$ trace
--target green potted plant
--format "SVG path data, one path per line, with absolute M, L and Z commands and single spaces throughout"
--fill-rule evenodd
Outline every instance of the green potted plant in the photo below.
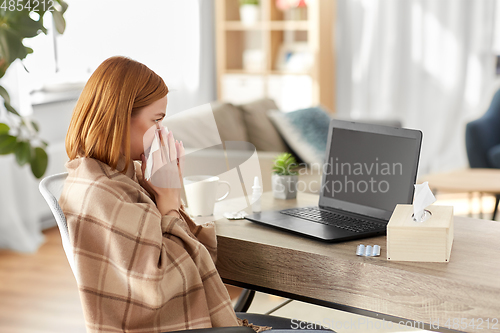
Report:
M 68 6 L 63 0 L 45 1 L 20 0 L 3 2 L 0 8 L 0 79 L 4 76 L 10 65 L 17 59 L 23 59 L 29 54 L 33 53 L 33 49 L 26 47 L 23 43 L 24 38 L 31 38 L 48 31 L 43 24 L 43 17 L 47 12 L 51 12 L 57 32 L 61 34 L 65 31 L 65 21 L 63 15 Z M 45 172 L 48 164 L 48 157 L 45 151 L 47 143 L 38 138 L 38 128 L 37 124 L 20 115 L 11 105 L 10 97 L 6 89 L 0 85 L 0 96 L 7 111 L 1 120 L 6 122 L 0 124 L 0 155 L 14 154 L 19 165 L 30 164 L 33 175 L 37 178 L 41 178 Z
M 281 153 L 275 157 L 273 167 L 272 184 L 273 194 L 274 198 L 283 199 L 292 199 L 296 198 L 297 187 L 298 179 L 298 174 L 296 171 L 298 165 L 295 158 L 292 154 L 288 153 Z
M 240 19 L 243 24 L 249 24 L 249 25 L 253 24 L 259 20 L 259 13 L 260 9 L 259 4 L 259 0 L 240 0 Z

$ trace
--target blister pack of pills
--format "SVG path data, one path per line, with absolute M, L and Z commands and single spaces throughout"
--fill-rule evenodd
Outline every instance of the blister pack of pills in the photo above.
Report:
M 365 256 L 369 257 L 380 256 L 380 246 L 378 245 L 372 245 L 374 246 L 368 245 L 366 246 L 362 244 L 360 244 L 359 246 L 358 244 L 356 251 L 356 255 L 361 256 Z

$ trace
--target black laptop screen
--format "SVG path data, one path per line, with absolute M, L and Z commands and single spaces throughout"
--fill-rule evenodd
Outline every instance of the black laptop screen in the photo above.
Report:
M 420 140 L 412 138 L 359 131 L 334 127 L 330 149 L 324 169 L 326 173 L 322 189 L 323 196 L 348 207 L 354 207 L 361 206 L 374 208 L 383 212 L 392 213 L 397 203 L 410 203 L 413 195 L 413 189 L 420 148 Z M 385 217 L 391 215 L 383 214 L 380 217 Z

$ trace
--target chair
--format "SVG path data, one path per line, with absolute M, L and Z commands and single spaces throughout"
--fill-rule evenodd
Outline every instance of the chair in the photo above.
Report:
M 500 90 L 497 90 L 492 99 L 488 109 L 484 115 L 478 119 L 470 122 L 466 126 L 465 136 L 466 144 L 466 149 L 469 162 L 471 168 L 500 168 Z M 495 220 L 500 200 L 500 194 L 497 193 L 492 220 Z
M 63 248 L 71 268 L 72 272 L 75 272 L 74 268 L 74 264 L 68 230 L 67 222 L 64 214 L 58 203 L 58 200 L 62 192 L 67 173 L 61 173 L 47 177 L 42 180 L 39 185 L 39 190 L 46 201 L 57 223 L 61 236 Z
M 49 206 L 56 220 L 61 236 L 63 248 L 73 273 L 75 272 L 74 265 L 67 223 L 65 216 L 58 202 L 60 196 L 68 173 L 61 173 L 44 178 L 39 185 L 39 190 Z M 296 329 L 291 329 L 291 319 L 263 314 L 256 314 L 246 313 L 254 297 L 255 291 L 244 289 L 235 306 L 235 311 L 238 317 L 242 319 L 246 319 L 251 323 L 256 325 L 271 326 L 280 331 L 296 331 Z M 220 328 L 195 329 L 178 332 L 203 333 L 254 333 L 254 330 L 248 327 L 222 327 Z M 312 333 L 316 332 L 320 333 L 324 333 L 324 330 L 306 330 Z

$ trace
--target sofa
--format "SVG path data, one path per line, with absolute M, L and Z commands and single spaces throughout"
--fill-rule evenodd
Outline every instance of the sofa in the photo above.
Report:
M 267 116 L 268 111 L 278 109 L 273 100 L 264 99 L 242 105 L 234 105 L 230 103 L 219 101 L 193 108 L 165 118 L 162 124 L 173 132 L 175 139 L 182 140 L 186 151 L 186 161 L 183 176 L 200 175 L 216 175 L 231 184 L 231 192 L 228 198 L 241 197 L 245 195 L 251 195 L 251 188 L 255 175 L 260 178 L 263 191 L 272 191 L 271 178 L 274 157 L 282 152 L 292 152 Z M 224 194 L 225 188 L 221 186 L 220 196 Z M 310 179 L 321 177 L 317 174 Z
M 258 176 L 262 183 L 263 191 L 272 191 L 271 177 L 274 158 L 280 153 L 289 152 L 295 155 L 300 166 L 298 170 L 299 176 L 298 191 L 319 194 L 321 183 L 321 173 L 327 140 L 328 126 L 333 114 L 320 107 L 299 110 L 287 113 L 281 112 L 272 99 L 263 99 L 240 105 L 218 101 L 166 117 L 162 124 L 173 132 L 175 138 L 183 141 L 186 151 L 186 162 L 183 176 L 204 174 L 217 175 L 223 180 L 230 182 L 232 187 L 229 199 L 245 195 L 244 187 L 247 195 L 251 195 L 254 177 Z M 401 127 L 400 121 L 387 119 L 369 122 Z M 225 187 L 221 186 L 220 195 L 224 194 Z M 296 127 L 302 128 L 302 135 Z

